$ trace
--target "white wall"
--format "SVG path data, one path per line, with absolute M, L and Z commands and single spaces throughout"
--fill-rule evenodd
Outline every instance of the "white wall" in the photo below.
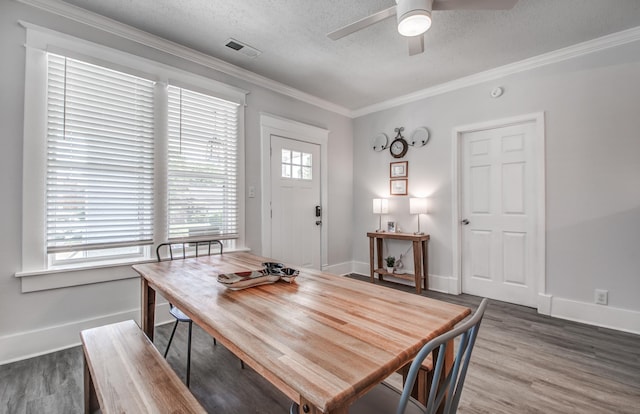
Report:
M 357 118 L 354 124 L 354 176 L 355 222 L 353 238 L 354 259 L 360 270 L 368 260 L 368 246 L 364 234 L 377 226 L 377 218 L 371 214 L 371 198 L 388 195 L 389 152 L 377 153 L 370 149 L 370 138 L 380 132 L 392 133 L 395 126 L 404 126 L 408 132 L 419 126 L 428 126 L 432 134 L 430 142 L 424 148 L 409 148 L 409 193 L 421 191 L 431 194 L 431 212 L 423 223 L 432 237 L 430 245 L 430 275 L 452 277 L 451 193 L 452 189 L 452 129 L 457 126 L 543 111 L 546 116 L 546 187 L 547 293 L 553 296 L 551 315 L 640 332 L 640 120 L 640 41 L 589 55 L 514 75 L 492 82 L 470 87 Z M 408 197 L 392 197 L 390 218 L 398 220 L 404 229 L 414 231 L 416 219 L 408 215 Z M 592 305 L 595 288 L 609 290 L 609 307 Z M 489 93 L 497 85 L 503 86 L 506 93 L 499 99 L 490 98 Z M 403 252 L 405 247 L 391 245 L 393 255 Z
M 328 261 L 330 265 L 351 261 L 352 177 L 352 121 L 348 118 L 316 107 L 163 53 L 12 1 L 1 0 L 0 5 L 0 121 L 0 139 L 2 143 L 0 154 L 0 292 L 0 363 L 79 343 L 78 330 L 86 327 L 137 316 L 139 312 L 139 280 L 133 279 L 30 293 L 21 294 L 20 281 L 13 275 L 20 270 L 21 256 L 22 186 L 22 145 L 25 49 L 25 31 L 17 22 L 22 20 L 186 70 L 248 90 L 246 114 L 246 184 L 255 186 L 258 193 L 256 198 L 246 198 L 246 232 L 247 246 L 257 252 L 261 252 L 260 183 L 260 136 L 259 113 L 264 112 L 325 128 L 330 130 L 328 149 L 329 166 L 328 177 L 328 227 L 329 242 Z

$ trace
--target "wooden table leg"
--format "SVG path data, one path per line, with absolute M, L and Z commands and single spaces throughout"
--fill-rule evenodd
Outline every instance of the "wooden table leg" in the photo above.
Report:
M 422 267 L 424 279 L 424 291 L 428 290 L 428 274 L 429 276 L 428 267 L 428 240 L 426 240 L 421 243 L 422 245 L 422 259 L 423 263 Z
M 155 299 L 156 293 L 154 289 L 150 287 L 147 281 L 144 277 L 141 277 L 141 327 L 143 331 L 153 343 L 154 332 L 155 312 Z
M 413 241 L 414 265 L 415 281 L 415 285 L 417 293 L 421 295 L 422 287 L 422 252 L 421 243 L 418 241 Z
M 84 410 L 85 414 L 95 413 L 99 409 L 99 405 L 95 388 L 90 372 L 88 364 L 86 360 L 86 355 L 83 355 L 84 375 Z
M 374 274 L 375 276 L 374 269 L 375 271 L 374 264 L 374 238 L 369 237 L 369 245 L 370 265 L 370 273 L 371 283 L 375 282 Z
M 377 252 L 376 251 L 377 259 L 377 268 L 382 268 L 383 266 L 383 260 L 382 256 L 383 250 L 383 239 L 381 238 L 376 238 Z M 379 274 L 378 276 L 380 280 L 384 280 L 383 274 Z
M 413 388 L 411 394 L 411 396 L 420 402 L 421 404 L 426 406 L 427 402 L 428 394 L 431 384 L 429 378 L 431 374 L 432 376 L 432 371 L 427 371 L 424 369 L 420 369 L 415 380 Z M 406 382 L 411 363 L 407 363 L 406 365 L 401 368 L 398 372 L 402 375 L 402 380 L 403 388 L 406 384 Z

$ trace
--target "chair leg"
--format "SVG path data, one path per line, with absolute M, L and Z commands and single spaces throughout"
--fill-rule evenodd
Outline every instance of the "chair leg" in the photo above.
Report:
M 245 367 L 244 363 L 241 359 L 240 361 L 241 365 L 241 369 L 244 369 Z
M 187 366 L 186 379 L 186 383 L 187 387 L 189 387 L 190 381 L 190 372 L 191 352 L 192 330 L 193 321 L 189 321 L 188 336 L 188 343 L 187 348 L 188 346 L 187 355 Z
M 164 354 L 164 358 L 166 359 L 169 349 L 171 344 L 177 327 L 179 322 L 177 319 L 176 321 L 173 328 L 172 333 L 170 337 Z
M 214 346 L 218 344 L 217 343 L 215 336 L 213 339 Z

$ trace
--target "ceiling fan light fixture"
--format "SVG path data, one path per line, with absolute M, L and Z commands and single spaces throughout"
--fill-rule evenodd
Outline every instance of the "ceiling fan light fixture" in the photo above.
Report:
M 431 26 L 431 16 L 424 11 L 420 10 L 413 14 L 406 15 L 399 21 L 398 26 L 398 31 L 401 35 L 409 37 L 417 36 L 422 34 L 426 32 Z
M 420 35 L 426 32 L 431 26 L 431 13 L 433 4 L 433 0 L 397 0 L 397 14 L 398 32 L 404 36 L 411 37 Z

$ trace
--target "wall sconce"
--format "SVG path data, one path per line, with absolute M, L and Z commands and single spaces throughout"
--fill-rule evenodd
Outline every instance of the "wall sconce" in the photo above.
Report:
M 386 199 L 375 198 L 374 200 L 373 198 L 373 214 L 378 214 L 379 216 L 379 226 L 376 232 L 384 232 L 384 231 L 381 226 L 381 218 L 383 214 L 388 214 L 388 200 Z
M 413 233 L 416 235 L 424 235 L 420 228 L 420 214 L 428 214 L 427 202 L 427 198 L 410 198 L 410 214 L 414 214 L 418 215 L 418 232 Z

